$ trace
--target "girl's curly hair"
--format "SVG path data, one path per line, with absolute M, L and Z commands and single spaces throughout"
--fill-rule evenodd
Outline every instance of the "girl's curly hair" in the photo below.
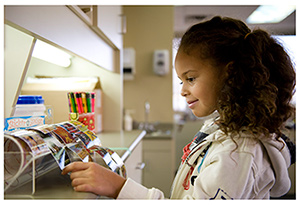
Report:
M 280 44 L 265 31 L 258 29 L 251 31 L 242 21 L 230 18 L 215 17 L 210 20 L 193 26 L 182 37 L 179 49 L 188 54 L 196 52 L 201 59 L 209 60 L 214 66 L 221 69 L 225 67 L 226 75 L 225 82 L 220 92 L 217 109 L 220 115 L 218 122 L 221 130 L 227 133 L 236 134 L 244 130 L 250 131 L 257 136 L 262 135 L 267 137 L 271 133 L 276 133 L 279 138 L 281 135 L 281 129 L 284 123 L 291 115 L 295 109 L 290 105 L 290 101 L 293 95 L 295 84 L 295 72 L 291 61 L 288 55 Z

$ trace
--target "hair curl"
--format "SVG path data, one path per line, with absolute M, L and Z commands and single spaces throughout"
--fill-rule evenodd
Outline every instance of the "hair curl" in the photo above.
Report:
M 230 18 L 215 17 L 208 21 L 194 25 L 186 32 L 182 38 L 179 49 L 188 54 L 196 52 L 201 59 L 209 60 L 215 67 L 226 71 L 225 83 L 220 92 L 217 109 L 220 115 L 218 122 L 221 130 L 227 133 L 239 133 L 244 130 L 250 131 L 257 136 L 262 135 L 268 137 L 270 133 L 276 133 L 279 138 L 281 135 L 281 129 L 284 123 L 291 115 L 295 109 L 290 105 L 290 101 L 293 95 L 295 84 L 295 72 L 291 61 L 288 55 L 280 44 L 265 31 L 258 29 L 252 31 L 242 21 Z

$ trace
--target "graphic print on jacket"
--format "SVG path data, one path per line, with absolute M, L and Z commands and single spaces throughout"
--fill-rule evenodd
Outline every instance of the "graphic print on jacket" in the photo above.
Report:
M 198 152 L 196 151 L 200 149 L 204 146 L 200 146 L 197 150 L 187 157 L 183 163 L 186 163 L 190 168 L 190 169 L 185 178 L 183 184 L 182 184 L 185 190 L 188 190 L 190 187 L 190 183 L 193 187 L 194 185 L 194 181 L 195 179 L 198 175 L 200 171 L 201 167 L 211 143 L 200 153 L 200 154 L 192 164 L 189 164 L 188 160 L 193 154 L 193 153 Z M 201 160 L 201 162 L 197 169 L 197 173 L 196 175 L 192 175 L 194 172 L 195 167 L 198 163 L 198 160 Z

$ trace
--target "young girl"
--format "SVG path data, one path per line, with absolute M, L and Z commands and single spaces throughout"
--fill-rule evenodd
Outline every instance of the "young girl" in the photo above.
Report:
M 281 129 L 285 121 L 290 117 L 294 110 L 289 103 L 292 97 L 295 84 L 295 72 L 289 57 L 282 47 L 267 32 L 260 30 L 251 31 L 242 21 L 229 18 L 214 17 L 210 20 L 193 26 L 186 32 L 181 41 L 175 61 L 176 72 L 182 83 L 182 94 L 195 116 L 207 118 L 204 125 L 196 135 L 193 141 L 185 147 L 181 165 L 175 177 L 171 192 L 171 199 L 267 199 L 271 197 L 278 197 L 287 193 L 290 187 L 290 181 L 287 169 L 291 162 L 291 156 L 288 148 L 282 137 Z M 156 188 L 148 189 L 130 179 L 125 179 L 114 173 L 94 163 L 87 163 L 75 162 L 65 168 L 61 174 L 71 173 L 72 185 L 76 191 L 85 191 L 120 199 L 164 199 L 164 194 Z

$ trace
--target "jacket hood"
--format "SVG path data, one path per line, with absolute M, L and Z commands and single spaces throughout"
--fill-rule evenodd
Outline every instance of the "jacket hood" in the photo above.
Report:
M 285 194 L 289 191 L 291 184 L 288 172 L 288 167 L 290 166 L 291 160 L 290 153 L 287 146 L 284 141 L 280 138 L 279 141 L 275 139 L 275 133 L 272 137 L 272 140 L 261 140 L 261 141 L 267 152 L 269 156 L 275 175 L 276 178 L 275 183 L 272 189 L 271 190 L 270 195 L 273 197 L 277 197 L 281 196 Z
M 287 145 L 284 140 L 280 138 L 276 141 L 276 134 L 271 134 L 271 138 L 265 139 L 260 139 L 260 140 L 268 154 L 272 167 L 274 171 L 276 180 L 270 192 L 270 197 L 279 197 L 287 193 L 290 189 L 291 183 L 288 172 L 288 168 L 291 164 L 291 155 Z M 200 131 L 210 134 L 217 130 L 218 126 L 214 122 L 219 116 L 218 112 L 214 112 L 205 119 L 204 125 Z M 206 140 L 211 141 L 219 140 L 224 137 L 225 137 L 222 131 L 218 130 L 215 135 L 210 135 Z

